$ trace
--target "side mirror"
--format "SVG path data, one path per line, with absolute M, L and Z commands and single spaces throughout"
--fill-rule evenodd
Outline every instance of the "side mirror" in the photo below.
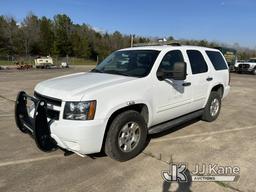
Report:
M 185 80 L 187 75 L 187 64 L 184 62 L 176 62 L 173 67 L 173 70 L 171 71 L 164 71 L 161 69 L 160 68 L 157 72 L 157 78 L 161 81 L 162 81 L 168 78 L 168 79 L 181 80 Z
M 187 75 L 187 64 L 184 62 L 177 62 L 176 64 L 175 62 L 173 69 L 171 78 L 173 78 L 175 80 L 185 80 Z
M 162 70 L 158 70 L 157 73 L 157 78 L 161 81 L 165 80 L 167 76 L 166 77 L 166 73 Z

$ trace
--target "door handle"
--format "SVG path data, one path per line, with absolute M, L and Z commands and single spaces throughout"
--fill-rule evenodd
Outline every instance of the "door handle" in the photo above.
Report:
M 186 86 L 190 86 L 192 84 L 189 82 L 185 82 L 181 85 L 185 87 Z
M 213 79 L 212 77 L 209 77 L 205 80 L 210 81 L 214 80 Z

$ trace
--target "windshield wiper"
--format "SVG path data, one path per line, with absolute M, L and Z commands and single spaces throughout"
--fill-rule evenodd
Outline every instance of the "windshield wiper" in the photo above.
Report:
M 91 72 L 102 73 L 104 72 L 95 68 L 90 71 Z
M 125 76 L 130 76 L 128 74 L 113 70 L 102 71 L 98 69 L 95 68 L 93 69 L 89 72 L 103 73 L 113 74 Z
M 119 75 L 126 76 L 130 76 L 128 74 L 117 71 L 113 70 L 109 70 L 107 71 L 103 71 L 106 73 Z

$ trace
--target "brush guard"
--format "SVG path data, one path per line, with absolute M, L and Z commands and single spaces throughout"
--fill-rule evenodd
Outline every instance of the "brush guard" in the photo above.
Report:
M 47 120 L 47 103 L 43 100 L 38 99 L 34 97 L 32 97 L 28 95 L 23 91 L 22 91 L 18 93 L 15 105 L 15 118 L 16 124 L 19 129 L 21 132 L 30 134 L 35 141 L 38 148 L 43 151 L 46 152 L 52 151 L 57 149 L 57 144 L 55 140 L 50 136 L 50 124 L 53 122 Z M 35 107 L 33 117 L 31 117 L 28 113 L 27 105 L 27 101 L 28 99 L 32 101 L 33 102 Z

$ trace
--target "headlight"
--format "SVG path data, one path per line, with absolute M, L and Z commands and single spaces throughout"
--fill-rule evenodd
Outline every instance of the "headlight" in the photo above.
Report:
M 87 101 L 83 102 L 66 102 L 66 103 L 63 116 L 64 119 L 75 120 L 93 120 L 94 118 L 96 107 L 96 101 Z

